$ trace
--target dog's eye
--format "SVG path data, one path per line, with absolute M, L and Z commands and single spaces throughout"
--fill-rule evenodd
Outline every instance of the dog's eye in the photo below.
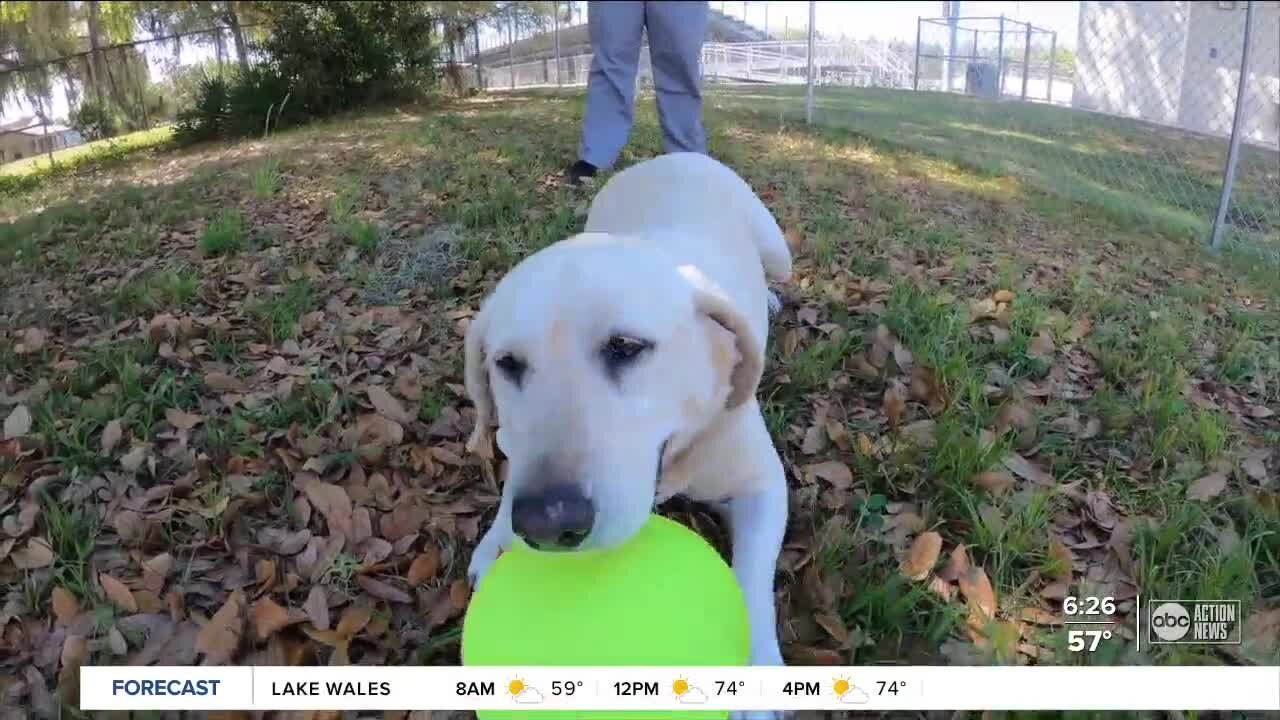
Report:
M 613 335 L 602 347 L 601 352 L 607 366 L 611 369 L 618 369 L 630 363 L 647 350 L 653 347 L 653 343 L 646 340 L 620 335 Z
M 527 368 L 527 363 L 522 359 L 510 353 L 504 353 L 495 360 L 496 367 L 512 382 L 517 385 L 520 385 L 524 374 Z

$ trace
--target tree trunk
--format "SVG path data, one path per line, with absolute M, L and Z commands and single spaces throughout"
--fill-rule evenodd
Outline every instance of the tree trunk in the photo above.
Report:
M 90 83 L 99 107 L 103 107 L 103 101 L 101 89 L 101 77 L 100 36 L 101 32 L 100 21 L 100 11 L 99 0 L 89 0 L 88 31 L 91 50 L 87 64 L 89 71 Z
M 246 43 L 244 37 L 241 25 L 236 11 L 234 2 L 227 2 L 226 6 L 225 19 L 232 32 L 233 40 L 239 64 L 242 71 L 247 71 L 249 67 Z

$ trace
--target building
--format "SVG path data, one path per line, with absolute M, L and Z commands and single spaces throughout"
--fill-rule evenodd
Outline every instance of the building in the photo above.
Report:
M 1085 2 L 1081 3 L 1076 71 L 1072 105 L 1078 108 L 1128 116 L 1198 132 L 1223 136 L 1230 135 L 1238 84 L 1245 23 L 1245 2 L 1195 1 L 1167 2 Z M 1246 113 L 1241 124 L 1243 141 L 1274 148 L 1280 147 L 1280 1 L 1256 1 L 1250 67 L 1246 84 Z
M 39 118 L 29 115 L 8 123 L 0 124 L 0 164 L 47 153 L 83 143 L 83 139 L 78 131 L 57 123 L 41 126 Z

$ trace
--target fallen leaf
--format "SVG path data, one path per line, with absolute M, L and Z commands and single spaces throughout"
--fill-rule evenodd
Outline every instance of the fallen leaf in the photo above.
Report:
M 1041 330 L 1032 340 L 1028 347 L 1026 354 L 1030 357 L 1046 361 L 1051 360 L 1055 352 L 1056 348 L 1054 341 L 1048 330 Z
M 1076 320 L 1064 336 L 1064 340 L 1068 343 L 1077 343 L 1091 332 L 1092 326 L 1092 322 L 1088 317 L 1083 317 Z
M 196 651 L 204 654 L 207 662 L 214 665 L 226 664 L 232 660 L 239 646 L 243 633 L 245 618 L 244 599 L 241 591 L 237 590 L 231 593 L 223 605 L 200 629 L 195 642 Z
M 966 547 L 963 543 L 954 547 L 949 555 L 947 563 L 944 566 L 937 574 L 937 576 L 947 582 L 954 582 L 969 571 L 970 565 Z
M 302 608 L 314 626 L 320 630 L 328 630 L 330 626 L 330 615 L 325 591 L 318 585 L 312 587 Z
M 258 640 L 266 640 L 280 630 L 287 626 L 292 622 L 290 614 L 287 610 L 276 603 L 268 596 L 263 596 L 254 602 L 250 610 L 250 618 L 256 633 Z
M 986 573 L 980 566 L 970 566 L 969 570 L 957 578 L 960 589 L 971 609 L 971 621 L 978 620 L 979 625 L 994 618 L 997 606 L 994 590 Z M 978 612 L 978 618 L 973 615 L 973 611 Z
M 1054 537 L 1050 541 L 1048 547 L 1048 557 L 1052 562 L 1053 578 L 1057 580 L 1069 581 L 1073 573 L 1074 559 L 1071 552 L 1058 538 Z
M 945 602 L 951 602 L 954 596 L 955 590 L 954 586 L 949 582 L 936 575 L 930 579 L 927 588 Z
M 190 430 L 202 423 L 204 419 L 203 416 L 186 412 L 180 409 L 175 408 L 171 408 L 165 411 L 165 417 L 168 422 L 176 428 L 180 430 Z
M 216 393 L 243 393 L 249 389 L 240 381 L 227 374 L 216 372 L 205 373 L 203 381 L 206 388 Z
M 137 444 L 126 454 L 120 458 L 120 463 L 123 468 L 130 472 L 137 472 L 146 462 L 149 456 L 149 449 L 147 445 L 143 444 Z
M 1268 474 L 1265 464 L 1266 457 L 1270 454 L 1270 450 L 1266 448 L 1250 452 L 1245 458 L 1241 464 L 1241 468 L 1248 477 L 1259 482 L 1266 482 Z
M 808 476 L 826 481 L 837 489 L 847 489 L 852 486 L 853 479 L 852 472 L 846 464 L 836 461 L 826 461 L 805 466 L 805 471 Z
M 107 423 L 103 430 L 101 437 L 101 448 L 104 453 L 110 453 L 122 438 L 123 434 L 123 427 L 120 419 L 114 419 Z
M 897 429 L 903 412 L 905 408 L 905 398 L 900 385 L 897 383 L 891 383 L 883 395 L 881 408 L 889 423 L 890 427 Z
M 412 597 L 404 591 L 392 585 L 361 574 L 361 576 L 356 577 L 356 583 L 371 596 L 383 600 L 394 603 L 407 604 L 413 601 Z
M 1014 483 L 1014 479 L 1012 475 L 1007 472 L 999 470 L 993 470 L 979 474 L 974 480 L 974 484 L 990 493 L 994 495 L 999 495 L 1010 489 Z
M 465 580 L 457 579 L 450 584 L 449 591 L 449 599 L 454 610 L 459 612 L 465 609 L 470 598 L 471 588 Z
M 372 620 L 372 612 L 368 607 L 360 606 L 350 606 L 343 613 L 335 630 L 339 636 L 349 639 L 354 637 Z
M 22 337 L 21 347 L 14 350 L 19 354 L 27 354 L 37 352 L 45 347 L 47 337 L 47 333 L 39 328 L 32 327 L 23 332 Z
M 839 645 L 843 647 L 848 645 L 850 640 L 850 632 L 840 618 L 832 613 L 817 613 L 814 617 L 814 622 L 824 629 Z
M 995 292 L 991 299 L 998 303 L 1012 303 L 1014 299 L 1014 295 L 1009 289 L 1002 289 Z
M 54 587 L 51 593 L 51 605 L 57 624 L 65 626 L 70 624 L 80 613 L 79 604 L 74 595 L 64 588 L 60 587 Z
M 1187 500 L 1200 501 L 1209 500 L 1219 495 L 1225 490 L 1227 483 L 1227 475 L 1222 472 L 1215 472 L 1200 478 L 1190 484 L 1187 489 L 1186 496 Z
M 28 408 L 24 405 L 19 404 L 8 415 L 3 425 L 4 440 L 8 440 L 25 436 L 30 432 L 32 425 L 32 417 Z
M 806 455 L 814 455 L 819 453 L 826 449 L 827 445 L 827 437 L 824 428 L 818 424 L 814 424 L 807 429 L 801 445 L 801 452 Z
M 143 563 L 143 583 L 145 588 L 155 593 L 159 593 L 163 588 L 166 579 L 172 569 L 174 563 L 172 555 L 168 553 L 162 553 Z
M 51 546 L 44 538 L 34 537 L 28 540 L 24 547 L 11 553 L 10 558 L 17 569 L 22 570 L 32 570 L 47 567 L 53 562 L 53 552 Z
M 1242 633 L 1244 639 L 1241 649 L 1243 654 L 1261 664 L 1269 661 L 1274 663 L 1274 654 L 1280 647 L 1280 607 L 1268 610 L 1256 610 L 1250 613 L 1243 626 Z
M 868 436 L 864 433 L 859 433 L 857 439 L 858 452 L 865 457 L 873 457 L 875 452 L 874 445 Z
M 902 574 L 912 580 L 923 580 L 932 570 L 938 559 L 941 550 L 942 542 L 941 535 L 934 531 L 928 531 L 919 535 L 913 543 L 906 558 L 901 562 L 900 569 Z
M 120 580 L 106 573 L 101 573 L 98 578 L 104 594 L 117 608 L 130 614 L 138 612 L 138 605 L 132 591 Z
M 434 546 L 429 546 L 416 557 L 408 570 L 406 578 L 411 586 L 416 586 L 435 576 L 440 566 L 440 553 Z
M 399 423 L 406 424 L 412 422 L 413 418 L 404 408 L 399 401 L 394 397 L 382 386 L 373 385 L 367 388 L 366 393 L 369 400 L 378 413 Z
M 1051 626 L 1055 626 L 1064 624 L 1064 619 L 1060 616 L 1054 614 L 1040 608 L 1032 607 L 1026 607 L 1021 610 L 1020 616 L 1023 621 L 1038 625 Z
M 1025 458 L 1015 453 L 1011 453 L 1004 458 L 1003 465 L 1020 477 L 1037 484 L 1049 486 L 1054 484 L 1054 477 L 1033 464 Z
M 1272 417 L 1276 414 L 1274 411 L 1267 407 L 1262 405 L 1254 405 L 1250 408 L 1249 413 L 1250 417 L 1257 419 L 1264 419 Z
M 350 538 L 353 533 L 353 508 L 351 500 L 346 491 L 340 486 L 313 479 L 304 486 L 304 491 L 314 508 L 324 516 L 331 532 Z

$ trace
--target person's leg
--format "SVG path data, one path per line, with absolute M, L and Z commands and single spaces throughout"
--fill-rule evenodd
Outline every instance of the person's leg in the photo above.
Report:
M 667 152 L 683 151 L 706 153 L 706 142 L 701 116 L 701 80 L 699 70 L 701 50 L 707 28 L 708 16 L 708 2 L 666 1 L 646 2 L 646 19 L 659 118 L 664 138 L 664 147 Z
M 644 1 L 614 1 L 590 2 L 588 13 L 589 34 L 593 56 L 588 82 L 586 105 L 582 125 L 579 159 L 596 169 L 611 166 L 625 144 L 632 125 L 635 84 L 644 24 Z

